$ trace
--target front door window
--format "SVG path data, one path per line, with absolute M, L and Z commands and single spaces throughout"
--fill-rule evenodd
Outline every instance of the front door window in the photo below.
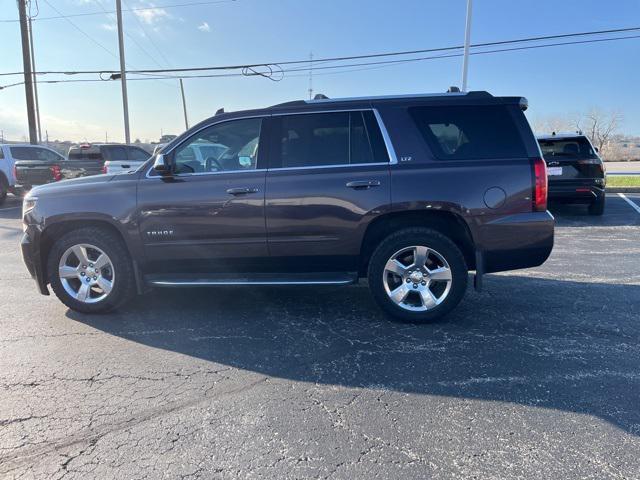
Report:
M 233 120 L 208 127 L 196 134 L 176 149 L 174 156 L 175 174 L 193 174 L 232 171 L 256 170 L 260 132 L 262 119 L 258 118 L 247 119 Z

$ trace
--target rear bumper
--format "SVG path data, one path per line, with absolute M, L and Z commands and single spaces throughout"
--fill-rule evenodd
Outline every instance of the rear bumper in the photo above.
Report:
M 483 223 L 477 228 L 476 245 L 482 256 L 484 272 L 487 273 L 534 267 L 538 266 L 545 262 L 553 249 L 555 220 L 549 211 L 514 214 L 491 219 Z
M 548 190 L 548 197 L 550 201 L 584 203 L 589 203 L 605 193 L 605 188 L 601 185 L 596 185 L 592 183 L 580 182 L 563 183 L 558 184 L 549 183 Z
M 38 229 L 32 226 L 28 226 L 22 237 L 20 244 L 23 260 L 29 273 L 35 281 L 41 294 L 45 295 L 49 295 L 49 291 L 47 287 L 39 248 L 39 239 L 40 233 Z

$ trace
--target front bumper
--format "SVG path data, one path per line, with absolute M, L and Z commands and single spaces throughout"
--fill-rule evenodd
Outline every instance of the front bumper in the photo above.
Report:
M 549 211 L 514 214 L 488 219 L 478 226 L 476 232 L 476 246 L 482 256 L 484 274 L 488 273 L 534 267 L 538 266 L 545 262 L 553 249 L 555 220 Z
M 49 291 L 44 276 L 44 271 L 39 248 L 40 243 L 39 241 L 40 233 L 38 229 L 29 225 L 26 228 L 20 243 L 23 260 L 30 274 L 36 281 L 36 283 L 41 294 L 45 295 L 49 295 Z

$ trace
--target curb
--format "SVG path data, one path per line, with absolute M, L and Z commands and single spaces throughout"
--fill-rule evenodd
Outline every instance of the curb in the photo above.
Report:
M 605 191 L 607 192 L 605 193 L 640 193 L 640 186 L 636 186 L 638 187 L 606 187 Z

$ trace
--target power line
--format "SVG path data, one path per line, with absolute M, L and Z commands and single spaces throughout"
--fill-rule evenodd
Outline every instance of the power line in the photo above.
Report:
M 162 65 L 150 54 L 140 45 L 135 37 L 131 35 L 126 31 L 123 33 L 134 42 L 137 47 L 157 65 L 162 68 Z M 100 0 L 95 0 L 99 7 L 109 16 L 112 21 L 116 20 L 113 14 L 108 13 L 106 9 Z
M 237 1 L 238 0 L 214 0 L 210 1 L 189 2 L 177 4 L 161 5 L 146 7 L 142 7 L 130 9 L 123 9 L 122 12 L 133 12 L 175 8 L 217 4 L 230 3 Z M 79 17 L 94 16 L 108 14 L 114 14 L 116 10 L 104 12 L 90 12 L 64 15 L 53 8 L 58 14 L 57 16 L 41 17 L 37 19 L 38 21 L 63 19 L 71 17 Z M 14 23 L 19 22 L 19 19 L 0 19 L 0 23 Z
M 320 67 L 313 65 L 314 75 L 347 73 L 385 67 L 414 62 L 458 57 L 462 56 L 462 53 L 442 53 L 444 54 L 409 59 L 356 63 Z M 562 46 L 633 39 L 639 39 L 640 35 L 615 37 L 567 42 L 558 42 L 539 45 L 535 45 L 470 52 L 470 55 L 481 55 Z M 132 71 L 131 74 L 148 75 L 144 77 L 131 78 L 127 81 L 154 80 L 185 78 L 211 78 L 253 76 L 267 76 L 266 73 L 247 71 L 236 73 L 206 74 L 183 75 L 177 76 L 150 74 Z M 40 80 L 39 83 L 63 83 L 86 82 L 97 82 L 110 81 L 106 79 L 63 79 L 59 80 Z M 282 74 L 294 72 L 308 72 L 311 67 L 281 69 Z M 315 73 L 316 70 L 330 70 L 344 69 L 343 70 L 323 73 Z M 24 84 L 19 82 L 0 87 L 1 89 Z M 297 76 L 306 76 L 306 74 L 290 75 L 290 77 Z M 364 68 L 351 68 L 353 67 L 366 67 Z
M 133 16 L 135 20 L 138 24 L 143 32 L 145 37 L 154 48 L 167 66 L 172 66 L 162 51 L 156 44 L 151 37 L 149 33 L 143 24 L 139 19 L 137 15 L 134 14 Z M 124 3 L 125 7 L 129 7 L 128 6 L 125 1 Z M 128 10 L 123 10 L 126 11 Z
M 471 48 L 478 48 L 503 45 L 576 37 L 628 32 L 640 31 L 640 26 L 632 27 L 551 35 L 539 36 L 472 44 Z M 247 68 L 265 67 L 271 65 L 286 65 L 309 64 L 311 60 L 307 59 L 232 65 L 162 69 L 131 70 L 126 73 L 174 73 L 219 70 L 233 70 Z M 443 52 L 461 50 L 463 45 L 424 49 L 376 53 L 359 55 L 332 57 L 313 60 L 314 65 L 321 63 L 398 56 L 404 56 L 425 53 Z M 104 74 L 119 73 L 115 70 L 81 70 L 76 71 L 49 71 L 37 72 L 37 74 L 65 74 L 69 75 L 80 74 Z M 21 75 L 23 72 L 0 73 L 0 76 L 15 75 Z M 596 40 L 590 40 L 583 43 L 588 43 Z
M 48 0 L 44 0 L 45 3 L 56 12 L 77 30 L 93 43 L 99 47 L 114 58 L 118 59 L 117 55 L 95 39 L 79 27 L 71 20 L 66 16 L 62 15 L 59 10 L 51 4 Z

